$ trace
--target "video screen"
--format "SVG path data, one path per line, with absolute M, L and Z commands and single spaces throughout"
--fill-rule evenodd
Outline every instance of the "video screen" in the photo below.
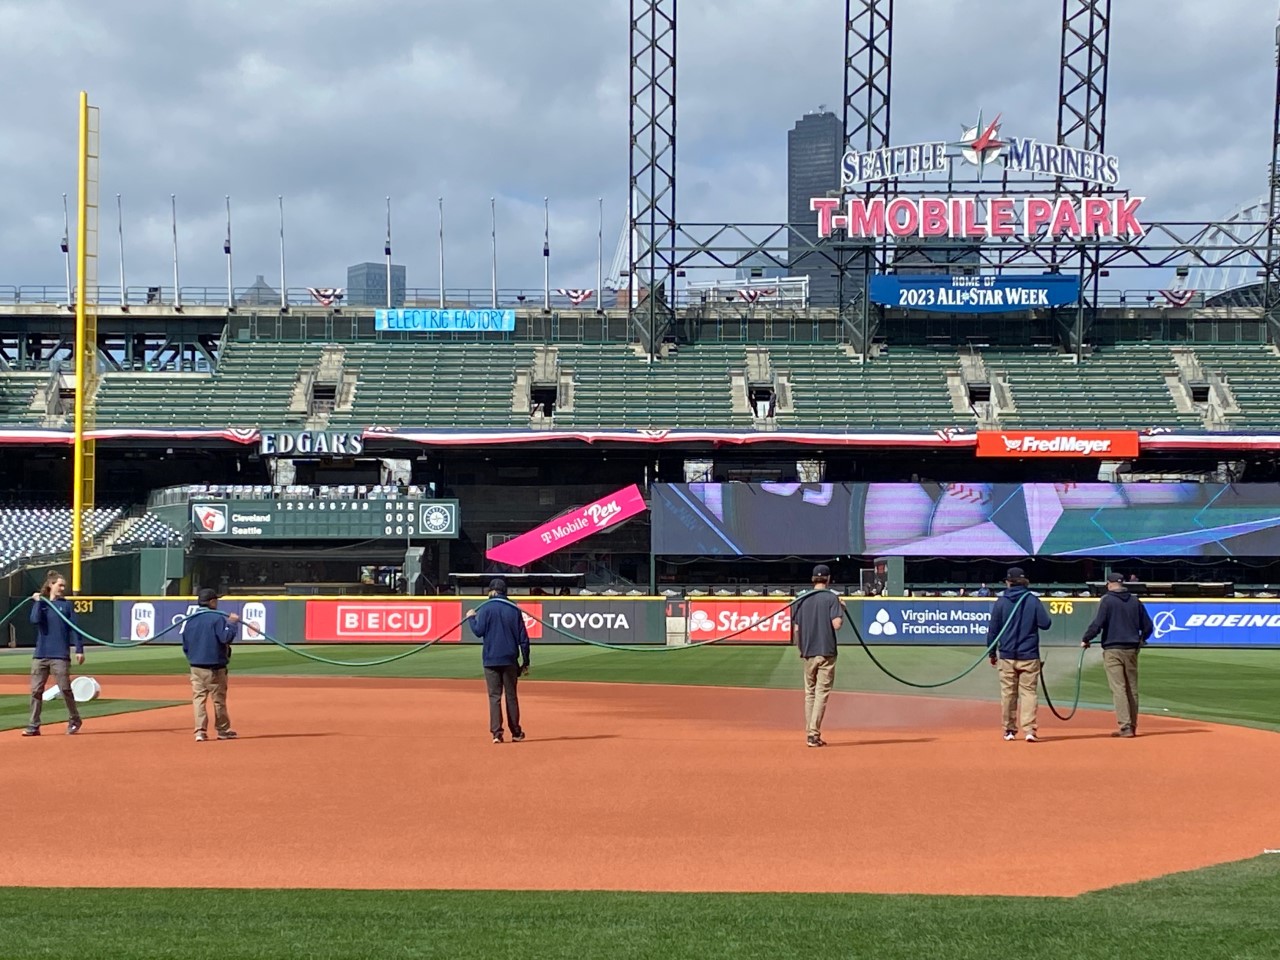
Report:
M 1037 556 L 1269 556 L 1280 554 L 1280 484 L 918 483 L 696 483 L 654 485 L 652 501 L 652 550 L 659 555 L 714 556 L 804 556 L 863 555 L 1010 557 Z

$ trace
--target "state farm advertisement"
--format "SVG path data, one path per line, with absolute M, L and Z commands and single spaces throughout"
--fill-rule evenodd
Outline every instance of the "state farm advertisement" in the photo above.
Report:
M 456 643 L 462 639 L 463 602 L 458 600 L 402 601 L 354 600 L 307 600 L 305 608 L 305 641 L 322 643 L 395 643 L 418 644 L 434 641 Z M 482 598 L 477 598 L 474 605 L 478 605 Z
M 689 602 L 688 641 L 694 643 L 732 636 L 725 643 L 791 643 L 791 610 L 786 601 L 748 600 L 704 600 L 694 599 Z
M 634 484 L 587 505 L 575 509 L 507 542 L 498 545 L 486 552 L 486 559 L 517 567 L 523 567 L 566 546 L 603 531 L 645 511 L 647 507 L 639 487 Z
M 1116 459 L 1133 458 L 1139 456 L 1139 434 L 1135 431 L 1001 431 L 985 430 L 977 433 L 977 456 L 982 457 L 1016 457 L 1021 458 L 1054 457 Z

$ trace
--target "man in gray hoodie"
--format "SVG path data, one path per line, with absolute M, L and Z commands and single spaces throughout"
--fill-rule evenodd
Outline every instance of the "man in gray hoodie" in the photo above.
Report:
M 1123 574 L 1113 572 L 1107 576 L 1107 593 L 1102 597 L 1097 614 L 1083 636 L 1082 646 L 1088 648 L 1092 640 L 1101 633 L 1104 668 L 1112 694 L 1119 728 L 1111 736 L 1126 738 L 1135 737 L 1139 705 L 1138 688 L 1138 652 L 1155 630 L 1151 618 L 1141 601 L 1125 588 Z

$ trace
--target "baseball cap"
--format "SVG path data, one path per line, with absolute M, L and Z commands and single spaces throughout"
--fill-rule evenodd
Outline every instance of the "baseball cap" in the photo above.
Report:
M 1026 575 L 1023 569 L 1019 567 L 1012 567 L 1007 570 L 1005 579 L 1009 580 L 1026 579 Z
M 1106 580 L 1107 582 L 1120 583 L 1124 582 L 1124 578 L 1123 574 L 1113 571 L 1107 575 Z
M 830 579 L 831 573 L 829 566 L 824 564 L 820 564 L 813 567 L 812 577 L 815 578 Z
M 488 585 L 488 591 L 493 592 L 501 593 L 505 594 L 507 591 L 507 585 L 503 579 L 499 578 L 493 578 Z
M 218 594 L 213 588 L 203 588 L 198 591 L 196 598 L 199 605 L 205 605 L 218 599 Z

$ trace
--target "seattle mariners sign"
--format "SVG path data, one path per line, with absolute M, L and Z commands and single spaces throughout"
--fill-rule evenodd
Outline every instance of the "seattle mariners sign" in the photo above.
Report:
M 997 238 L 1006 237 L 1124 238 L 1141 236 L 1146 232 L 1137 215 L 1144 198 L 1090 196 L 1080 199 L 1057 196 L 1014 196 L 866 197 L 812 197 L 809 208 L 818 214 L 818 236 L 827 238 L 837 231 L 860 238 L 905 237 Z M 935 141 L 845 154 L 841 167 L 843 190 L 847 193 L 858 185 L 901 177 L 953 173 L 956 160 L 975 168 L 978 181 L 984 180 L 989 167 L 1008 173 L 1031 173 L 1062 180 L 1086 182 L 1113 189 L 1119 183 L 1119 163 L 1115 156 L 1022 137 L 1001 138 L 1001 116 L 988 123 L 980 115 L 976 124 L 962 125 L 963 133 L 958 142 Z

